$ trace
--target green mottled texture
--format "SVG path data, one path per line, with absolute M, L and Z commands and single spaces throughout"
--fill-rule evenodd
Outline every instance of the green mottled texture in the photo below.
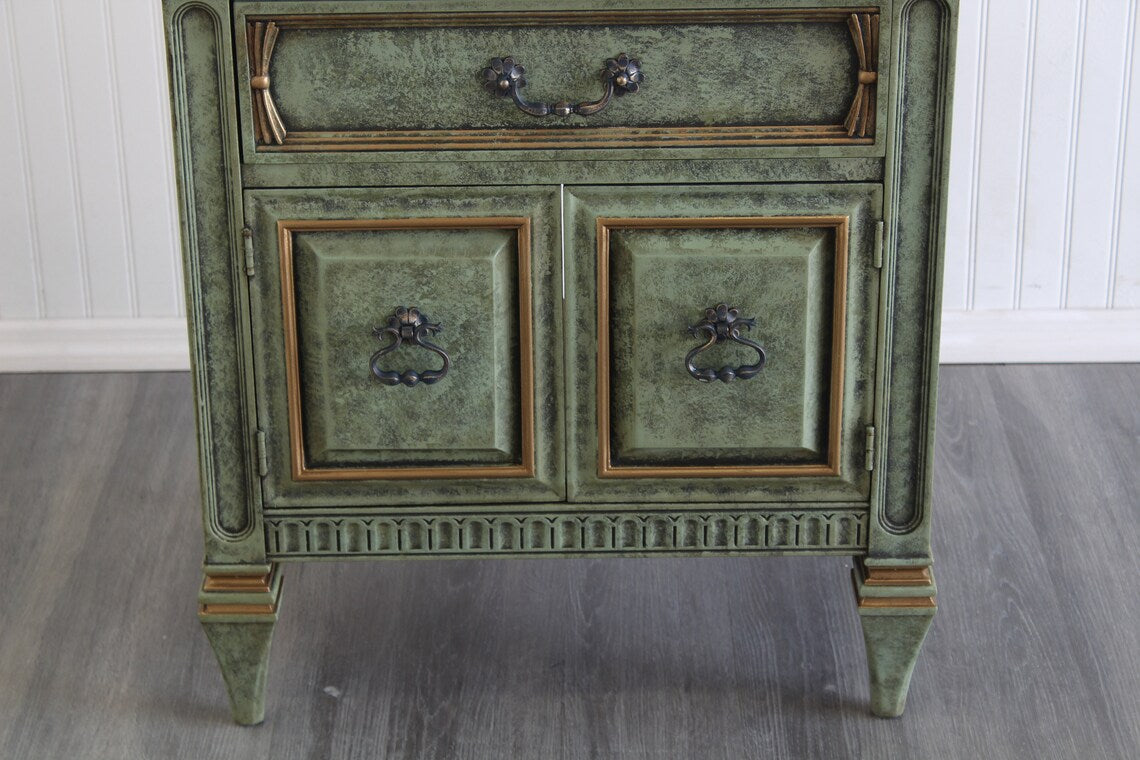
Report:
M 823 181 L 828 182 L 881 182 L 883 175 L 882 158 L 755 158 L 756 149 L 723 149 L 715 151 L 718 158 L 695 158 L 681 150 L 640 149 L 608 152 L 600 159 L 598 151 L 562 151 L 558 160 L 527 161 L 534 155 L 514 150 L 517 161 L 448 162 L 407 160 L 414 154 L 391 154 L 384 162 L 348 163 L 322 153 L 328 159 L 320 163 L 274 164 L 243 164 L 242 177 L 246 187 L 321 187 L 423 184 L 443 186 L 473 184 L 477 185 L 626 183 L 659 184 L 697 181 L 734 183 Z M 770 149 L 763 154 L 781 155 L 781 149 Z
M 879 426 L 882 443 L 869 556 L 886 564 L 898 564 L 897 559 L 930 562 L 930 514 L 942 275 L 944 257 L 945 189 L 949 147 L 949 107 L 955 34 L 955 14 L 945 0 L 908 0 L 897 9 L 902 73 L 891 92 L 891 119 L 886 186 L 888 209 L 885 279 L 887 304 L 881 316 L 885 352 L 879 392 L 883 397 Z
M 880 609 L 869 612 L 861 611 L 860 618 L 867 652 L 872 713 L 880 717 L 896 717 L 903 714 L 912 673 L 920 650 L 935 614 L 933 609 L 884 614 Z
M 751 505 L 732 510 L 662 510 L 663 504 L 653 510 L 637 509 L 622 512 L 581 509 L 554 515 L 536 514 L 524 510 L 458 515 L 407 514 L 386 509 L 344 511 L 334 517 L 299 514 L 297 510 L 276 510 L 266 515 L 268 550 L 279 559 L 342 559 L 502 557 L 670 556 L 852 554 L 865 544 L 867 512 L 861 505 L 814 505 L 805 508 L 773 510 Z
M 259 418 L 266 437 L 270 471 L 264 482 L 266 504 L 274 506 L 366 506 L 378 503 L 401 504 L 471 503 L 510 500 L 541 502 L 563 498 L 560 252 L 558 189 L 537 187 L 309 191 L 303 190 L 250 190 L 247 201 L 257 267 L 252 282 L 258 357 Z M 291 480 L 277 220 L 285 219 L 317 220 L 500 217 L 531 218 L 531 277 L 534 348 L 537 472 L 535 478 L 298 482 Z M 499 463 L 520 460 L 520 394 L 518 366 L 517 253 L 512 230 L 446 230 L 298 233 L 294 258 L 302 364 L 302 401 L 310 446 L 324 463 L 366 465 Z M 453 365 L 447 377 L 432 386 L 383 386 L 369 375 L 369 358 L 382 344 L 370 333 L 401 305 L 418 306 L 445 328 L 433 341 L 452 353 Z M 416 363 L 418 369 L 440 366 L 437 356 L 408 350 L 385 358 Z
M 530 6 L 427 0 L 400 2 L 334 0 L 327 2 L 238 2 L 234 4 L 238 72 L 249 73 L 246 18 L 291 14 L 518 11 L 520 23 L 491 27 L 440 27 L 412 29 L 282 30 L 269 74 L 286 127 L 292 130 L 541 127 L 557 130 L 604 126 L 839 124 L 854 94 L 858 57 L 844 21 L 807 21 L 733 24 L 640 24 L 606 25 L 590 21 L 591 11 L 613 11 L 613 4 L 595 0 L 541 3 L 540 11 L 571 10 L 583 13 L 581 22 L 535 27 L 525 23 Z M 527 68 L 525 98 L 542 102 L 595 100 L 602 93 L 599 76 L 604 60 L 623 52 L 640 59 L 647 72 L 647 85 L 635 95 L 619 98 L 599 114 L 538 120 L 518 111 L 509 99 L 494 97 L 483 89 L 480 72 L 494 56 L 513 56 Z M 415 151 L 411 156 L 387 155 L 383 160 L 476 161 L 553 160 L 561 157 L 560 150 L 543 149 L 528 151 Z M 243 128 L 243 150 L 250 162 L 356 161 L 353 153 L 321 156 L 256 151 L 251 123 Z M 717 4 L 715 8 L 819 8 L 814 0 L 792 0 L 778 4 L 739 0 Z M 882 145 L 827 146 L 825 155 L 882 156 Z M 883 28 L 879 71 L 886 82 L 889 29 Z M 776 151 L 797 155 L 816 155 L 816 146 L 790 146 Z M 652 7 L 692 10 L 692 2 L 659 0 Z M 830 7 L 866 7 L 858 0 L 832 0 Z M 239 88 L 242 112 L 249 113 L 248 89 Z M 672 150 L 673 158 L 694 154 L 694 149 Z M 581 158 L 615 150 L 580 151 Z M 699 154 L 716 154 L 718 149 L 701 148 Z
M 655 502 L 683 493 L 694 502 L 756 501 L 867 500 L 870 486 L 863 448 L 864 430 L 873 421 L 875 330 L 870 316 L 877 310 L 879 282 L 872 264 L 874 233 L 881 202 L 879 186 L 854 184 L 830 186 L 568 187 L 565 207 L 567 230 L 567 338 L 574 375 L 567 401 L 571 424 L 568 457 L 571 498 L 581 501 Z M 840 215 L 851 217 L 850 251 L 848 257 L 847 322 L 840 477 L 605 479 L 597 477 L 596 375 L 597 305 L 594 292 L 597 275 L 596 224 L 597 217 L 687 217 Z M 709 457 L 696 449 L 699 442 L 732 458 L 732 448 L 772 440 L 768 445 L 779 449 L 778 428 L 792 422 L 748 433 L 746 438 L 719 436 L 741 431 L 734 414 L 752 420 L 740 410 L 776 403 L 766 390 L 764 375 L 731 384 L 700 384 L 685 373 L 683 358 L 694 341 L 685 331 L 726 288 L 725 298 L 765 319 L 759 334 L 773 343 L 774 381 L 785 384 L 793 371 L 802 378 L 808 363 L 829 364 L 808 346 L 819 347 L 819 336 L 797 338 L 815 325 L 830 333 L 830 318 L 820 319 L 821 299 L 797 291 L 790 273 L 756 251 L 755 245 L 775 245 L 803 260 L 819 239 L 781 235 L 770 238 L 764 232 L 691 230 L 671 240 L 671 245 L 691 246 L 691 266 L 678 268 L 671 279 L 654 272 L 639 286 L 652 297 L 647 309 L 638 306 L 636 316 L 619 312 L 634 292 L 624 289 L 621 266 L 628 243 L 649 231 L 618 231 L 611 265 L 612 335 L 634 322 L 633 334 L 617 341 L 611 372 L 612 386 L 638 404 L 646 396 L 661 406 L 646 421 L 670 419 L 671 432 L 695 431 L 697 438 L 688 438 L 691 457 Z M 797 392 L 802 415 L 819 416 L 819 385 Z M 828 277 L 820 266 L 813 280 L 804 270 L 802 282 L 828 292 Z M 622 353 L 637 338 L 651 342 L 633 353 L 644 358 L 630 362 Z M 631 412 L 627 404 L 615 403 L 613 420 Z M 809 420 L 807 437 L 818 436 L 818 420 Z M 791 278 L 765 291 L 768 278 Z M 627 366 L 636 373 L 628 382 L 618 377 Z M 784 350 L 799 357 L 786 369 Z M 796 456 L 768 451 L 764 457 Z M 617 440 L 631 432 L 627 424 Z
M 226 2 L 179 4 L 170 2 L 167 7 L 172 98 L 176 126 L 176 151 L 192 362 L 196 391 L 206 555 L 213 562 L 256 562 L 264 559 L 255 471 L 252 465 L 248 408 L 253 405 L 247 381 L 250 374 L 246 297 L 241 273 L 235 265 L 240 215 L 234 203 L 238 193 L 236 127 L 233 118 L 232 66 L 227 52 L 231 46 Z
M 230 701 L 233 720 L 242 725 L 254 725 L 264 721 L 266 686 L 270 646 L 275 622 L 203 622 L 201 622 L 220 666 Z
M 826 463 L 835 230 L 811 226 L 799 229 L 614 230 L 611 234 L 612 320 L 611 358 L 614 460 L 618 464 L 645 465 Z M 685 328 L 699 321 L 706 307 L 727 303 L 759 323 L 744 334 L 764 346 L 768 360 L 759 377 L 728 383 L 701 384 L 689 375 L 682 358 L 705 339 L 691 336 Z M 756 350 L 729 342 L 702 352 L 695 360 L 700 367 L 744 366 L 758 361 Z
M 526 23 L 528 10 L 611 11 L 609 0 L 484 3 L 470 0 L 165 0 L 184 264 L 199 429 L 206 559 L 219 573 L 259 575 L 266 560 L 362 558 L 795 554 L 855 554 L 869 567 L 929 566 L 932 450 L 956 0 L 882 0 L 875 132 L 871 144 L 505 149 L 368 152 L 258 152 L 253 137 L 247 19 L 312 14 L 519 12 L 499 27 L 444 25 L 386 29 L 365 23 L 352 32 L 283 30 L 270 74 L 287 125 L 310 128 L 541 128 L 565 132 L 579 127 L 838 122 L 856 88 L 854 47 L 841 22 L 591 24 L 578 15 L 547 28 Z M 531 222 L 537 472 L 533 478 L 296 482 L 291 477 L 277 221 L 293 219 L 401 219 L 524 216 Z M 598 478 L 596 240 L 597 217 L 710 217 L 842 215 L 850 218 L 840 473 L 825 477 L 606 479 Z M 296 277 L 304 416 L 310 464 L 333 466 L 515 462 L 520 455 L 516 244 L 501 230 L 308 232 L 296 236 Z M 819 463 L 826 453 L 833 276 L 828 228 L 800 230 L 626 230 L 613 233 L 613 444 L 622 463 Z M 644 92 L 617 100 L 595 118 L 533 120 L 483 90 L 477 74 L 493 55 L 516 55 L 526 67 L 531 99 L 596 98 L 600 60 L 623 51 L 641 58 L 647 73 Z M 377 387 L 364 372 L 379 344 L 370 333 L 399 305 L 417 306 L 445 326 L 437 341 L 456 359 L 451 375 L 433 387 Z M 769 366 L 752 380 L 704 386 L 689 378 L 681 362 L 693 340 L 684 330 L 720 299 L 759 319 L 755 335 L 769 351 Z M 933 609 L 862 608 L 875 714 L 898 715 Z M 205 625 L 226 677 L 239 723 L 262 719 L 266 659 L 274 614 L 213 617 Z M 720 0 L 714 8 L 865 9 L 865 0 Z M 931 587 L 867 585 L 859 577 L 858 597 L 933 597 Z M 418 369 L 437 366 L 433 357 L 402 350 L 391 358 Z M 654 0 L 637 8 L 694 10 L 693 0 Z M 711 366 L 752 359 L 719 347 Z M 252 230 L 252 267 L 247 276 L 242 228 Z M 878 221 L 885 231 L 882 268 L 875 265 Z M 869 425 L 878 444 L 866 454 Z
M 519 463 L 521 458 L 516 232 L 502 229 L 304 232 L 295 235 L 294 264 L 306 446 L 312 466 L 367 466 Z M 392 340 L 387 333 L 379 340 L 372 331 L 385 325 L 398 306 L 416 307 L 444 330 L 429 339 L 447 352 L 453 361 L 447 375 L 435 385 L 383 387 L 371 374 L 370 356 Z M 440 368 L 443 359 L 421 347 L 404 346 L 382 358 L 382 369 L 421 371 Z
M 484 89 L 479 74 L 493 57 L 510 55 L 527 69 L 524 98 L 537 102 L 593 101 L 603 93 L 599 78 L 605 60 L 624 52 L 640 60 L 651 85 L 632 95 L 617 98 L 597 115 L 547 119 L 550 128 L 567 129 L 584 126 L 665 126 L 695 124 L 839 124 L 853 97 L 857 64 L 846 22 L 833 21 L 824 23 L 771 23 L 736 25 L 553 26 L 541 27 L 393 29 L 284 29 L 279 36 L 270 73 L 277 104 L 285 124 L 297 131 L 533 127 L 535 118 L 518 110 L 508 98 L 494 97 Z M 764 56 L 764 51 L 785 48 L 811 50 L 812 56 Z M 716 60 L 694 71 L 691 63 L 715 51 Z M 700 98 L 688 95 L 697 88 Z

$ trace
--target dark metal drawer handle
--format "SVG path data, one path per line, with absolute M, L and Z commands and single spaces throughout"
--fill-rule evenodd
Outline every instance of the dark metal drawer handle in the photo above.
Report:
M 492 59 L 489 66 L 483 70 L 484 85 L 492 94 L 512 98 L 519 109 L 530 115 L 541 117 L 553 115 L 562 117 L 574 114 L 588 116 L 599 112 L 606 107 L 614 95 L 621 96 L 628 93 L 636 93 L 644 79 L 639 61 L 624 54 L 608 59 L 602 72 L 605 91 L 600 99 L 590 102 L 573 103 L 562 101 L 553 104 L 531 103 L 524 100 L 519 92 L 526 84 L 524 68 L 510 57 Z
M 442 324 L 430 322 L 417 308 L 400 306 L 388 320 L 386 327 L 373 328 L 373 334 L 382 341 L 385 334 L 391 336 L 390 342 L 371 356 L 370 365 L 372 374 L 383 384 L 393 386 L 401 384 L 411 386 L 421 383 L 428 385 L 436 383 L 448 373 L 451 361 L 447 353 L 441 348 L 425 339 L 442 331 Z M 433 352 L 442 358 L 443 366 L 439 369 L 420 372 L 413 370 L 398 371 L 382 369 L 379 363 L 382 357 L 400 347 L 405 341 Z
M 685 358 L 685 363 L 690 376 L 701 382 L 711 382 L 717 380 L 727 383 L 735 379 L 749 379 L 757 375 L 764 367 L 766 360 L 766 353 L 758 343 L 740 336 L 741 327 L 750 329 L 755 327 L 756 320 L 752 318 L 740 318 L 738 310 L 723 303 L 705 310 L 705 318 L 697 324 L 689 327 L 689 333 L 698 338 L 707 336 L 707 342 L 689 351 Z M 757 363 L 734 368 L 724 367 L 719 370 L 697 367 L 694 363 L 696 356 L 716 343 L 724 343 L 730 341 L 736 342 L 756 350 L 760 356 Z

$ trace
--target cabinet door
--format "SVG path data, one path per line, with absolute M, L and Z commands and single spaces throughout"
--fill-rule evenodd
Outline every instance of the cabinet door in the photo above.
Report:
M 882 196 L 878 184 L 685 187 L 575 187 L 565 190 L 568 336 L 570 360 L 568 471 L 571 498 L 582 501 L 663 502 L 787 501 L 868 503 L 870 482 L 864 454 L 873 414 L 878 271 L 872 265 Z
M 254 262 L 253 298 L 259 421 L 265 440 L 265 500 L 268 507 L 415 504 L 555 500 L 563 497 L 559 201 L 556 188 L 450 189 L 252 190 L 245 195 Z

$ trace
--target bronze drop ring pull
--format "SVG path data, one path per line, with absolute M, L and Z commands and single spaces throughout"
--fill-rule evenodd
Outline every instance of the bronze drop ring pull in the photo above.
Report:
M 764 367 L 766 360 L 766 353 L 759 344 L 740 335 L 741 328 L 753 329 L 757 321 L 752 318 L 741 318 L 737 309 L 722 303 L 705 310 L 705 318 L 697 324 L 689 327 L 689 333 L 698 338 L 707 337 L 706 343 L 689 351 L 685 358 L 686 369 L 693 378 L 701 382 L 711 382 L 716 379 L 726 383 L 736 379 L 746 380 L 756 376 Z M 757 363 L 734 368 L 725 366 L 719 370 L 697 367 L 694 363 L 696 356 L 715 344 L 729 342 L 739 343 L 755 350 L 760 355 Z
M 489 66 L 483 70 L 482 76 L 486 89 L 494 95 L 512 98 L 518 108 L 529 115 L 540 117 L 553 115 L 564 117 L 573 114 L 588 116 L 599 112 L 608 105 L 613 96 L 636 93 L 644 79 L 639 61 L 624 54 L 608 59 L 601 74 L 606 91 L 597 101 L 574 103 L 563 101 L 551 104 L 526 102 L 519 92 L 526 84 L 524 68 L 510 57 L 492 59 Z
M 431 385 L 442 379 L 448 372 L 451 361 L 447 353 L 441 348 L 425 339 L 442 331 L 442 324 L 430 322 L 417 308 L 400 306 L 389 319 L 386 326 L 373 329 L 373 334 L 380 340 L 386 335 L 390 335 L 390 342 L 371 356 L 370 365 L 372 373 L 382 384 L 392 386 L 402 384 L 410 387 L 420 383 Z M 420 372 L 413 370 L 398 371 L 382 369 L 379 363 L 382 357 L 400 347 L 405 341 L 433 352 L 442 358 L 443 366 L 439 369 Z

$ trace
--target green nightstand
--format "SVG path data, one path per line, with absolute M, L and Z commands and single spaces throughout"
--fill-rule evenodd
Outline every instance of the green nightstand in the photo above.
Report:
M 652 0 L 617 10 L 597 0 L 542 2 L 165 0 L 186 277 L 199 425 L 206 556 L 199 614 L 227 679 L 235 720 L 253 724 L 263 719 L 267 654 L 281 594 L 280 562 L 322 559 L 836 554 L 856 557 L 855 590 L 867 645 L 874 713 L 901 714 L 913 665 L 935 610 L 929 535 L 932 451 L 950 98 L 956 17 L 954 0 L 817 1 L 789 0 Z

